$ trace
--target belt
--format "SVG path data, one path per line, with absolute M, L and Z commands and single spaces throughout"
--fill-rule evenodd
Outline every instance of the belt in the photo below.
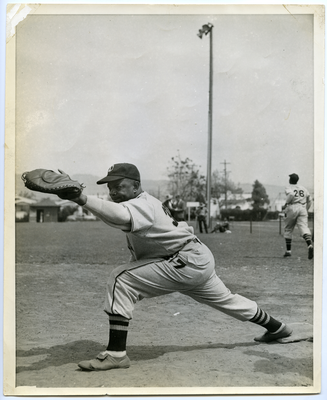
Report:
M 185 242 L 180 250 L 175 253 L 172 254 L 172 255 L 161 257 L 164 258 L 165 260 L 169 260 L 176 257 L 181 250 L 188 244 L 192 242 L 202 244 L 202 242 L 196 237 L 191 239 L 190 239 Z
M 182 248 L 186 246 L 187 244 L 191 242 L 203 244 L 202 243 L 197 237 L 194 237 L 194 238 L 187 240 L 184 244 Z
M 297 203 L 286 203 L 287 206 L 292 205 L 297 205 L 298 204 L 304 206 L 307 204 L 305 202 L 304 204 L 299 202 Z

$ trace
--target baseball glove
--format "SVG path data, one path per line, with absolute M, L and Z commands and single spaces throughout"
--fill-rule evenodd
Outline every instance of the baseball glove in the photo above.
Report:
M 58 168 L 59 174 L 51 170 L 43 169 L 36 169 L 29 172 L 24 172 L 22 175 L 22 179 L 26 187 L 31 190 L 41 192 L 58 195 L 60 198 L 70 200 L 79 197 L 83 190 L 85 186 L 77 181 L 71 179 L 68 174 Z

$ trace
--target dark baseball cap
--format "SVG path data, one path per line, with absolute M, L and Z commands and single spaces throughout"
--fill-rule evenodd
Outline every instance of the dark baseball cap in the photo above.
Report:
M 104 184 L 113 181 L 126 178 L 138 181 L 140 181 L 140 174 L 136 166 L 132 164 L 126 163 L 117 163 L 110 167 L 108 170 L 107 176 L 98 181 L 97 180 L 97 184 Z
M 295 182 L 296 180 L 296 183 L 299 179 L 299 176 L 297 174 L 293 173 L 289 175 L 290 179 Z

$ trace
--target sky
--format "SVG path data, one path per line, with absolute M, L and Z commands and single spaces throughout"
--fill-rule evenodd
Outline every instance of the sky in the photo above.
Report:
M 218 15 L 63 15 L 59 13 L 55 15 L 29 15 L 16 29 L 16 171 L 19 173 L 36 168 L 62 169 L 70 174 L 85 173 L 103 177 L 110 166 L 118 162 L 131 162 L 138 166 L 143 179 L 167 179 L 167 171 L 171 158 L 179 153 L 181 159 L 190 158 L 206 175 L 208 148 L 209 35 L 200 39 L 197 34 L 202 25 L 209 22 L 214 25 L 212 32 L 213 48 L 212 171 L 223 172 L 225 160 L 229 178 L 236 183 L 253 183 L 257 178 L 262 184 L 286 185 L 289 173 L 299 173 L 301 184 L 313 189 L 314 146 L 313 69 L 313 15 Z

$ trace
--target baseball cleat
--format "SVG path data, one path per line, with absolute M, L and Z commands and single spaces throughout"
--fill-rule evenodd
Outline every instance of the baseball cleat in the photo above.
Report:
M 97 358 L 87 361 L 81 361 L 78 365 L 82 370 L 89 371 L 101 371 L 120 368 L 130 368 L 130 360 L 127 355 L 119 358 L 115 358 L 111 356 L 105 351 L 98 354 Z
M 287 251 L 286 251 L 283 257 L 285 258 L 286 257 L 290 257 L 291 255 L 291 253 Z
M 291 335 L 292 333 L 292 329 L 286 325 L 277 333 L 272 333 L 268 331 L 266 331 L 266 333 L 261 336 L 257 337 L 254 338 L 255 341 L 260 342 L 264 342 L 266 343 L 274 341 L 278 339 L 285 338 Z
M 308 248 L 308 259 L 312 259 L 313 257 L 314 249 L 312 245 L 311 244 Z

